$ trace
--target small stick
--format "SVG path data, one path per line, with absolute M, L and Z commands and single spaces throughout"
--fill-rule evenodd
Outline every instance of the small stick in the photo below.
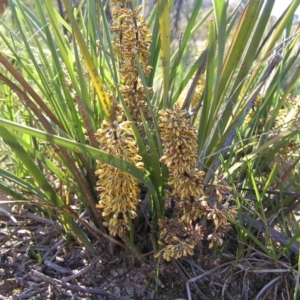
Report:
M 85 286 L 72 285 L 70 284 L 54 278 L 52 278 L 39 272 L 33 269 L 30 273 L 31 276 L 37 278 L 54 286 L 60 285 L 63 288 L 77 292 L 94 294 L 97 295 L 101 295 L 109 297 L 109 299 L 118 300 L 129 300 L 128 298 L 116 295 L 110 293 L 104 289 L 98 288 L 85 287 Z
M 129 300 L 129 298 L 116 295 L 108 292 L 104 289 L 98 288 L 93 288 L 76 285 L 74 285 L 67 283 L 65 283 L 61 286 L 66 289 L 78 292 L 87 293 L 98 295 L 103 295 L 109 297 L 109 299 L 118 300 Z
M 62 281 L 64 283 L 72 280 L 84 274 L 94 266 L 94 264 L 98 262 L 99 261 L 99 257 L 97 257 L 91 261 L 90 264 L 85 267 L 79 271 L 75 273 L 74 274 L 67 277 L 64 277 Z
M 50 219 L 45 218 L 38 215 L 32 213 L 24 209 L 25 210 L 22 210 L 20 215 L 19 216 L 19 217 L 32 219 L 34 220 L 45 224 L 54 226 L 60 230 L 63 230 L 63 226 L 61 224 Z
M 60 238 L 46 253 L 43 258 L 43 261 L 48 255 L 48 254 L 61 245 L 64 244 L 65 240 L 62 238 Z M 53 257 L 49 260 L 52 261 L 58 254 L 62 249 L 62 248 L 63 247 L 59 248 L 54 257 Z
M 60 266 L 54 263 L 49 261 L 50 260 L 45 260 L 44 263 L 47 267 L 51 268 L 60 273 L 65 274 L 72 274 L 74 273 L 70 270 L 66 268 Z
M 30 289 L 20 294 L 15 296 L 15 299 L 27 299 L 31 297 L 36 295 L 40 295 L 44 292 L 47 291 L 48 288 L 46 287 L 38 289 L 37 289 L 33 291 Z M 1 297 L 0 300 L 2 300 Z
M 254 229 L 262 233 L 266 233 L 266 227 L 264 223 L 260 221 L 256 220 L 254 220 L 250 217 L 244 214 L 242 216 L 242 221 L 248 225 L 252 224 L 251 225 L 252 229 Z M 283 246 L 285 246 L 290 243 L 291 239 L 287 236 L 270 227 L 268 227 L 268 232 L 272 238 L 278 242 Z M 300 245 L 298 241 L 295 241 L 294 243 L 289 246 L 289 250 L 295 254 L 297 256 L 299 252 L 299 245 Z
M 37 278 L 43 281 L 55 286 L 56 284 L 61 285 L 61 281 L 57 279 L 49 277 L 50 276 L 44 275 L 45 274 L 39 272 L 36 270 L 31 270 L 29 274 L 33 277 Z

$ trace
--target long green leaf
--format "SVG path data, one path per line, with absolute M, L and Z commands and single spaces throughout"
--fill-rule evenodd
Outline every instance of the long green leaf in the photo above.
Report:
M 231 167 L 229 169 L 229 173 L 231 174 L 236 170 L 242 167 L 247 161 L 252 159 L 263 151 L 267 149 L 273 145 L 279 142 L 288 137 L 291 137 L 300 133 L 300 128 L 297 127 L 299 126 L 294 125 L 289 129 L 285 130 L 269 140 L 267 142 L 260 146 L 255 150 L 250 153 L 252 154 L 247 155 L 247 157 L 242 159 L 237 163 Z
M 22 162 L 26 168 L 30 171 L 30 173 L 38 184 L 38 187 L 44 191 L 47 196 L 47 201 L 57 207 L 63 207 L 64 205 L 63 201 L 59 198 L 55 191 L 46 179 L 43 173 L 39 169 L 22 146 L 16 140 L 5 127 L 1 127 L 0 135 L 5 143 L 10 146 L 17 156 Z
M 214 84 L 215 83 L 214 79 L 214 75 L 216 66 L 215 62 L 216 42 L 216 34 L 215 25 L 213 21 L 210 22 L 207 58 L 206 79 L 203 103 L 199 125 L 198 134 L 198 151 L 202 150 L 207 137 L 214 125 L 214 120 L 209 118 L 210 112 L 213 108 L 214 110 L 212 99 L 213 101 L 213 96 L 212 96 Z
M 169 87 L 170 65 L 170 56 L 171 58 L 170 51 L 171 38 L 170 27 L 170 4 L 168 0 L 158 0 L 158 14 L 160 29 L 160 36 L 161 54 L 163 74 L 163 99 L 164 107 L 167 107 L 168 96 L 169 92 Z
M 96 67 L 90 54 L 81 32 L 73 15 L 67 0 L 63 0 L 67 13 L 68 17 L 72 20 L 72 27 L 74 31 L 74 35 L 83 56 L 84 61 L 96 91 L 106 117 L 111 121 L 114 121 L 115 119 L 113 104 L 108 95 L 105 89 L 103 82 L 98 73 L 97 67 Z M 50 7 L 52 2 L 48 0 Z
M 81 144 L 71 140 L 46 133 L 42 131 L 32 128 L 14 123 L 10 121 L 0 118 L 0 126 L 4 126 L 8 128 L 22 132 L 35 137 L 63 147 L 70 150 L 75 151 L 82 153 L 89 153 L 93 157 L 103 162 L 115 167 L 128 173 L 133 176 L 146 185 L 155 197 L 157 197 L 156 191 L 153 184 L 147 176 L 140 170 L 135 166 L 128 162 L 120 158 L 84 144 Z
M 202 0 L 197 0 L 199 1 L 195 1 L 195 5 L 194 6 L 190 17 L 181 41 L 179 46 L 176 50 L 172 57 L 173 62 L 171 70 L 170 79 L 170 84 L 172 84 L 175 79 L 176 73 L 178 66 L 178 62 L 180 62 L 184 52 L 186 49 L 187 45 L 196 29 L 203 24 L 206 19 L 209 15 L 209 14 L 200 20 L 195 29 L 193 28 L 203 2 Z
M 0 181 L 1 190 L 5 191 L 15 199 L 20 200 L 28 199 L 27 194 L 28 192 L 30 195 L 34 195 L 40 199 L 41 199 L 47 202 L 48 198 L 46 195 L 40 188 L 35 186 L 19 177 L 1 168 L 0 169 L 0 176 L 6 179 L 10 184 L 13 183 L 15 187 L 19 187 L 17 189 L 12 187 L 12 186 L 7 184 L 3 181 L 4 182 Z M 19 190 L 21 190 L 25 193 L 20 193 Z

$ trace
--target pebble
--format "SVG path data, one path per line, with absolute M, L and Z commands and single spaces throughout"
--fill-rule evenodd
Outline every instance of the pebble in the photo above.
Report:
M 114 278 L 118 276 L 118 272 L 114 269 L 113 269 L 109 271 L 111 272 L 110 273 Z

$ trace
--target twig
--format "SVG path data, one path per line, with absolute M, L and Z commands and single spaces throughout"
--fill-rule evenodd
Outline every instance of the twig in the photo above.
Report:
M 53 269 L 58 272 L 64 274 L 72 274 L 74 273 L 70 270 L 60 266 L 54 263 L 49 261 L 50 260 L 45 260 L 44 263 L 46 266 L 52 269 Z
M 242 269 L 232 274 L 227 278 L 226 279 L 222 287 L 222 296 L 223 300 L 225 298 L 224 296 L 226 292 L 228 292 L 226 288 L 229 286 L 231 281 L 233 281 L 233 278 L 243 272 L 245 272 L 245 274 L 249 273 L 247 271 L 249 270 L 245 269 L 247 270 L 243 269 Z M 228 272 L 229 275 L 232 272 Z
M 2 212 L 4 214 L 7 216 L 15 223 L 17 223 L 17 221 L 15 217 L 7 210 L 3 209 L 5 208 L 0 207 L 0 216 Z
M 103 289 L 99 288 L 93 288 L 75 285 L 74 285 L 67 283 L 63 283 L 62 287 L 70 290 L 78 292 L 87 293 L 98 295 L 103 295 L 109 297 L 109 299 L 118 300 L 129 300 L 129 298 L 116 295 L 110 293 Z
M 251 229 L 252 228 L 262 233 L 266 233 L 266 225 L 260 221 L 254 220 L 250 217 L 246 215 L 242 215 L 242 221 L 248 225 L 252 224 L 251 225 Z M 288 237 L 272 228 L 268 227 L 268 232 L 271 236 L 272 238 L 278 242 L 283 246 L 289 244 L 291 239 Z M 292 245 L 289 246 L 289 250 L 290 250 L 296 255 L 298 255 L 299 249 L 299 242 L 295 241 Z
M 43 260 L 47 257 L 49 253 L 55 249 L 58 249 L 56 248 L 60 246 L 60 245 L 65 243 L 65 240 L 62 238 L 60 238 L 46 253 L 43 258 Z M 56 257 L 59 252 L 60 251 L 62 250 L 62 246 L 59 250 L 59 251 L 57 251 L 54 257 Z M 54 258 L 53 257 L 50 260 L 51 262 Z
M 17 268 L 21 265 L 18 263 L 11 262 L 11 263 L 0 262 L 0 267 L 10 268 L 9 267 L 13 268 Z
M 107 239 L 115 244 L 119 245 L 120 247 L 125 248 L 125 245 L 113 238 L 99 229 L 93 224 L 88 222 L 84 219 L 79 218 L 77 214 L 73 211 L 72 210 L 65 207 L 58 207 L 54 205 L 41 201 L 35 201 L 21 200 L 17 202 L 20 204 L 35 205 L 39 205 L 50 208 L 57 212 L 60 214 L 64 213 L 70 215 L 74 220 L 79 222 L 80 224 L 84 226 L 86 230 L 87 230 L 97 238 L 101 245 L 106 246 L 100 238 L 99 234 L 100 235 Z M 1 201 L 4 203 L 15 203 L 15 201 Z M 52 225 L 57 223 L 50 221 Z M 33 214 L 33 216 L 37 217 L 37 216 Z M 27 216 L 29 215 L 26 212 Z M 62 226 L 62 230 L 64 230 Z
M 191 294 L 190 287 L 190 283 L 193 283 L 198 280 L 209 275 L 214 273 L 216 271 L 226 266 L 232 265 L 234 263 L 231 261 L 226 263 L 225 263 L 214 268 L 205 272 L 204 273 L 197 276 L 189 279 L 186 283 L 186 287 L 188 296 L 188 299 L 191 300 L 192 299 Z M 245 259 L 241 259 L 240 262 L 243 261 L 248 261 Z
M 44 288 L 37 289 L 36 288 L 33 292 L 32 289 L 27 290 L 24 292 L 20 294 L 15 296 L 15 299 L 27 299 L 31 297 L 36 295 L 40 295 L 44 292 L 47 291 L 48 288 L 46 287 L 42 287 Z
M 37 278 L 43 281 L 55 286 L 56 284 L 61 285 L 61 281 L 57 279 L 49 277 L 50 276 L 44 275 L 45 274 L 39 272 L 36 270 L 32 270 L 31 272 L 30 270 L 30 275 L 33 277 Z
M 83 300 L 87 298 L 82 298 L 76 295 L 76 294 L 77 293 L 73 294 L 69 292 L 66 292 L 62 291 L 61 294 L 61 296 L 65 296 L 71 298 L 73 300 Z
M 23 209 L 22 211 L 21 209 L 21 214 L 18 216 L 24 218 L 28 218 L 45 224 L 54 226 L 58 228 L 59 230 L 63 230 L 63 226 L 59 223 L 58 222 L 54 222 L 53 220 L 45 218 L 30 212 L 27 210 Z
M 102 295 L 114 300 L 129 300 L 128 298 L 116 295 L 110 293 L 104 289 L 98 288 L 92 288 L 83 286 L 73 285 L 57 279 L 53 278 L 50 277 L 35 270 L 32 270 L 30 273 L 31 276 L 37 278 L 54 286 L 60 285 L 59 286 L 65 289 L 70 290 L 77 292 L 93 294 L 98 295 Z
M 83 275 L 84 274 L 94 266 L 94 264 L 98 262 L 99 261 L 99 257 L 97 257 L 91 261 L 90 264 L 85 267 L 79 271 L 74 274 L 67 277 L 64 277 L 62 281 L 63 283 L 73 280 L 78 277 Z
M 266 192 L 266 194 L 281 195 L 285 196 L 289 196 L 300 197 L 300 193 L 294 192 L 281 191 L 276 189 L 272 190 L 273 189 L 267 189 Z M 254 189 L 244 188 L 237 188 L 237 190 L 242 191 L 254 192 L 252 193 L 255 194 L 255 193 Z M 260 192 L 263 192 L 263 189 L 256 189 Z
M 277 277 L 272 280 L 261 289 L 261 290 L 256 296 L 254 300 L 262 299 L 262 296 L 266 293 L 269 288 L 270 288 L 280 280 L 282 278 L 279 276 Z

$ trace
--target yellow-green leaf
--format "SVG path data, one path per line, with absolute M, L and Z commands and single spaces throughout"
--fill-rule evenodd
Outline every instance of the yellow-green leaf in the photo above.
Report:
M 159 27 L 161 46 L 161 53 L 163 73 L 163 99 L 164 107 L 168 106 L 167 105 L 167 101 L 169 89 L 170 62 L 170 20 L 169 1 L 165 0 L 158 0 L 158 9 L 159 23 Z
M 74 17 L 70 10 L 70 7 L 67 0 L 64 0 L 64 4 L 66 8 L 67 13 L 72 22 L 75 38 L 79 47 L 81 51 L 82 56 L 93 84 L 102 106 L 102 108 L 107 118 L 111 121 L 115 120 L 112 101 L 110 99 L 105 89 L 102 81 L 99 75 L 96 67 L 89 52 L 89 50 L 86 44 Z

